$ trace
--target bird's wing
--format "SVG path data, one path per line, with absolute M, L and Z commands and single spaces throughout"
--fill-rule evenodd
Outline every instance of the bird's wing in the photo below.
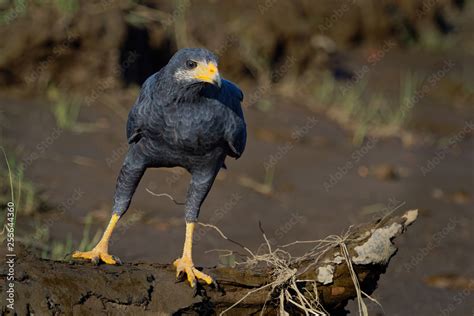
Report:
M 127 138 L 129 144 L 138 142 L 141 138 L 146 117 L 143 113 L 146 108 L 151 105 L 152 100 L 149 97 L 153 95 L 152 90 L 156 84 L 157 80 L 159 80 L 161 70 L 153 75 L 148 78 L 143 84 L 139 95 L 128 116 L 127 127 Z
M 231 115 L 231 119 L 226 128 L 226 133 L 225 137 L 231 151 L 230 156 L 237 159 L 241 156 L 245 149 L 247 133 L 246 132 L 246 125 L 241 105 L 243 98 L 243 93 L 235 84 L 223 78 L 221 88 L 219 91 L 218 100 L 232 111 L 235 115 Z
M 235 84 L 228 80 L 222 79 L 221 89 L 219 89 L 219 93 L 218 100 L 232 110 L 237 116 L 244 120 L 243 112 L 242 110 L 241 103 L 243 100 L 243 94 L 241 90 Z

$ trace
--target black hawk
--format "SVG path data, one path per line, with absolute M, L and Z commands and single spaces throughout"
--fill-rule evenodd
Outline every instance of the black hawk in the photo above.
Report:
M 222 78 L 219 74 L 217 57 L 208 50 L 200 48 L 184 48 L 175 53 L 166 66 L 148 78 L 142 86 L 139 96 L 128 116 L 127 133 L 129 147 L 117 180 L 111 219 L 100 241 L 90 252 L 73 252 L 73 257 L 111 264 L 119 263 L 119 258 L 108 254 L 108 245 L 110 237 L 118 221 L 127 211 L 134 193 L 146 169 L 164 167 L 183 167 L 192 175 L 186 199 L 185 208 L 186 235 L 182 257 L 174 262 L 178 276 L 185 273 L 192 288 L 200 278 L 210 285 L 214 279 L 195 268 L 192 259 L 192 241 L 194 228 L 202 205 L 220 169 L 225 167 L 224 163 L 227 156 L 238 158 L 242 155 L 246 142 L 246 126 L 241 105 L 243 93 L 235 84 Z

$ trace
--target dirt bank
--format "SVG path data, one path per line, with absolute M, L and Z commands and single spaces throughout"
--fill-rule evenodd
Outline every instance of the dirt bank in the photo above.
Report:
M 214 276 L 220 286 L 213 289 L 199 287 L 196 293 L 186 285 L 176 283 L 174 269 L 168 265 L 138 263 L 119 266 L 94 266 L 89 264 L 58 262 L 38 259 L 31 255 L 29 251 L 18 244 L 14 265 L 10 265 L 15 270 L 16 281 L 14 287 L 16 294 L 14 302 L 16 313 L 23 315 L 37 314 L 44 315 L 70 314 L 85 315 L 102 313 L 137 314 L 154 313 L 212 315 L 226 310 L 250 292 L 255 291 L 231 312 L 248 314 L 259 311 L 266 304 L 266 313 L 275 314 L 278 309 L 284 308 L 293 315 L 303 313 L 297 305 L 309 308 L 323 308 L 332 315 L 343 314 L 348 300 L 358 297 L 354 285 L 356 281 L 362 291 L 370 295 L 376 288 L 379 276 L 384 273 L 391 258 L 398 250 L 391 241 L 404 232 L 417 218 L 418 211 L 409 211 L 404 214 L 385 216 L 371 223 L 352 229 L 343 241 L 333 240 L 333 244 L 318 243 L 310 244 L 304 258 L 292 258 L 281 248 L 262 254 L 251 255 L 250 260 L 255 262 L 232 268 L 209 268 L 204 271 Z M 0 287 L 5 294 L 7 286 L 8 265 L 2 265 Z M 1 314 L 9 314 L 9 307 L 4 307 Z M 266 261 L 269 254 L 276 262 Z M 353 271 L 347 263 L 349 257 Z M 317 300 L 313 292 L 317 291 Z

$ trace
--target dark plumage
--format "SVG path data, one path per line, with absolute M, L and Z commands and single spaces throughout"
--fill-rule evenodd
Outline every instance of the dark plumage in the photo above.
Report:
M 214 283 L 213 279 L 195 268 L 192 259 L 192 241 L 194 226 L 199 214 L 200 208 L 209 191 L 220 168 L 225 167 L 224 161 L 227 156 L 239 158 L 245 149 L 246 139 L 246 126 L 241 106 L 243 95 L 239 88 L 229 81 L 222 79 L 218 73 L 216 56 L 204 49 L 182 49 L 175 54 L 166 66 L 146 80 L 142 87 L 140 94 L 129 115 L 127 125 L 127 134 L 129 148 L 117 180 L 112 217 L 100 241 L 91 251 L 74 253 L 72 257 L 113 264 L 120 263 L 119 259 L 108 254 L 108 244 L 112 233 L 119 219 L 127 210 L 137 186 L 147 168 L 170 167 L 180 166 L 189 171 L 192 176 L 185 205 L 186 233 L 183 255 L 174 262 L 178 276 L 184 273 L 193 288 L 199 278 L 209 284 Z
M 192 174 L 192 178 L 186 201 L 185 214 L 187 221 L 196 221 L 200 207 L 211 186 L 227 155 L 238 159 L 244 151 L 246 140 L 246 126 L 241 106 L 243 95 L 240 89 L 229 81 L 221 79 L 220 87 L 215 84 L 199 81 L 180 80 L 175 76 L 178 71 L 186 71 L 186 61 L 191 60 L 217 63 L 217 58 L 206 49 L 182 49 L 175 54 L 166 66 L 146 80 L 142 87 L 140 94 L 129 115 L 127 125 L 127 136 L 130 146 L 117 182 L 113 211 L 121 215 L 127 210 L 133 194 L 146 168 L 155 167 L 183 167 Z

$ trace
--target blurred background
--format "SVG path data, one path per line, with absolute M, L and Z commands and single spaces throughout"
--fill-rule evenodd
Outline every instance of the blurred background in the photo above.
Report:
M 297 240 L 312 240 L 343 232 L 350 226 L 394 212 L 418 207 L 421 216 L 411 231 L 396 242 L 401 247 L 373 295 L 383 306 L 370 305 L 370 314 L 403 315 L 473 315 L 474 280 L 473 201 L 474 121 L 474 2 L 466 0 L 448 0 L 228 1 L 0 0 L 0 145 L 5 149 L 12 172 L 17 210 L 17 240 L 28 245 L 42 257 L 60 261 L 74 249 L 89 249 L 96 243 L 109 218 L 116 178 L 127 149 L 125 130 L 126 117 L 145 79 L 165 65 L 179 47 L 206 47 L 219 55 L 221 75 L 241 86 L 245 96 L 243 104 L 249 132 L 247 150 L 239 161 L 228 160 L 228 170 L 221 172 L 201 211 L 200 221 L 218 226 L 226 235 L 256 250 L 263 241 L 258 226 L 259 220 L 274 246 Z M 136 193 L 130 209 L 120 223 L 111 243 L 111 252 L 125 261 L 170 262 L 179 256 L 184 238 L 183 208 L 164 197 L 156 197 L 147 192 L 166 193 L 183 202 L 190 176 L 181 169 L 148 170 Z M 196 233 L 195 258 L 196 265 L 233 265 L 235 258 L 210 250 L 234 248 L 211 230 L 201 229 Z M 0 172 L 0 200 L 2 221 L 11 196 L 7 165 L 2 160 Z

